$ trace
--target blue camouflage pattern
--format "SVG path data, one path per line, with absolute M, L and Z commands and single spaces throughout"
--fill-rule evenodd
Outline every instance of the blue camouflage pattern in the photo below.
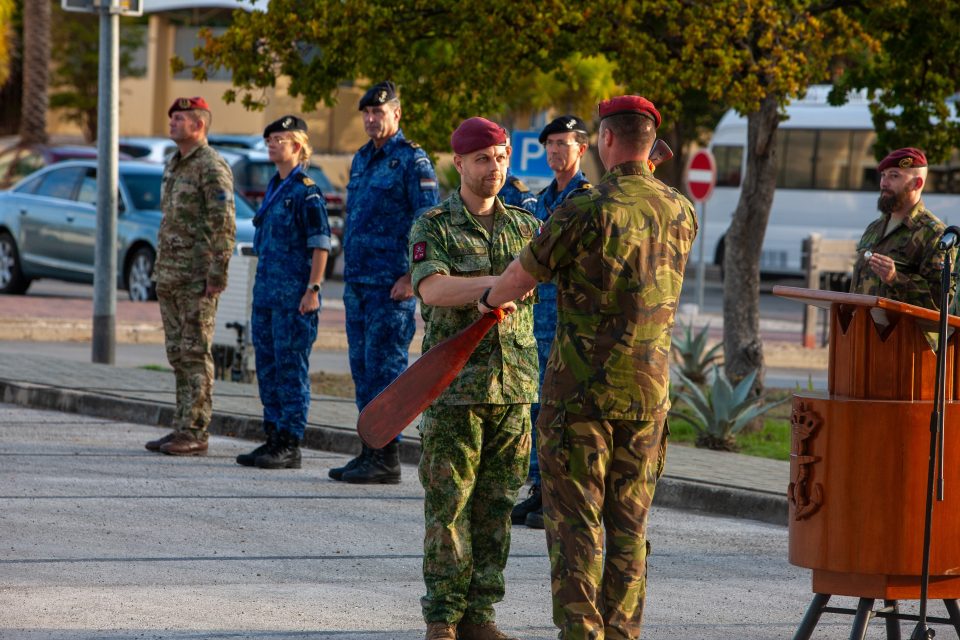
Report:
M 534 333 L 537 343 L 539 370 L 539 381 L 542 386 L 546 365 L 556 332 L 557 316 L 557 285 L 551 281 L 538 284 L 538 301 L 534 308 Z M 562 191 L 558 192 L 556 179 L 538 193 L 534 214 L 541 222 L 545 222 L 556 208 L 565 201 L 568 196 L 580 189 L 587 189 L 592 186 L 582 171 L 578 171 Z M 536 446 L 536 431 L 534 427 L 529 474 L 530 479 L 536 486 L 541 482 L 538 456 Z M 531 405 L 531 423 L 535 426 L 539 414 L 540 406 L 539 402 Z
M 508 172 L 504 185 L 498 193 L 498 196 L 504 204 L 515 206 L 523 209 L 530 213 L 535 213 L 537 202 L 537 197 L 521 179 Z
M 407 367 L 409 350 L 416 326 L 415 318 L 416 298 L 396 302 L 390 296 L 390 287 L 347 283 L 344 288 L 343 298 L 345 309 L 350 368 L 355 387 L 355 402 L 359 412 Z
M 359 411 L 407 367 L 409 347 L 415 330 L 416 300 L 394 301 L 389 294 L 395 282 L 409 271 L 407 248 L 410 231 L 414 221 L 421 213 L 439 202 L 439 190 L 434 168 L 427 154 L 399 131 L 378 150 L 371 140 L 358 150 L 352 161 L 349 180 L 344 242 L 344 301 L 351 372 L 356 391 L 356 403 Z
M 331 238 L 324 197 L 315 183 L 298 167 L 283 181 L 277 173 L 270 181 L 266 196 L 254 219 L 254 249 L 258 259 L 253 295 L 251 338 L 255 351 L 256 370 L 265 423 L 276 424 L 278 431 L 290 432 L 299 439 L 303 437 L 310 403 L 309 356 L 317 334 L 318 312 L 300 314 L 299 305 L 309 283 L 314 248 L 331 250 Z
M 357 151 L 352 161 L 348 186 L 344 240 L 344 282 L 390 286 L 409 271 L 407 248 L 410 230 L 414 220 L 421 212 L 439 203 L 438 183 L 433 165 L 424 150 L 404 137 L 401 129 L 378 150 L 371 140 Z

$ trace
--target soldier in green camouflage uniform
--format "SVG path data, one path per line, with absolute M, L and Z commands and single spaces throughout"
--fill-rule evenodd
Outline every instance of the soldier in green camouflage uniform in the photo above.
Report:
M 532 300 L 527 300 L 484 337 L 457 378 L 424 413 L 421 429 L 423 451 L 418 474 L 425 491 L 424 578 L 427 594 L 421 599 L 428 640 L 494 640 L 507 638 L 494 625 L 494 604 L 504 597 L 503 571 L 510 548 L 510 511 L 525 478 L 530 444 L 529 407 L 537 397 L 538 370 L 536 344 L 532 331 Z M 524 210 L 503 204 L 495 195 L 504 179 L 508 156 L 501 128 L 480 117 L 464 121 L 451 140 L 463 179 L 461 190 L 425 213 L 415 222 L 410 239 L 413 290 L 421 300 L 425 323 L 424 352 L 477 320 L 476 301 L 533 236 L 540 223 Z M 471 164 L 478 157 L 484 158 L 483 178 L 473 180 L 478 170 Z
M 173 455 L 204 455 L 207 450 L 207 428 L 211 419 L 214 368 L 211 349 L 219 294 L 226 288 L 228 263 L 234 246 L 236 230 L 233 179 L 229 165 L 205 142 L 210 120 L 209 105 L 201 98 L 179 98 L 169 109 L 171 137 L 178 145 L 178 151 L 167 161 L 162 182 L 161 208 L 163 215 L 158 237 L 158 252 L 154 273 L 165 337 L 166 353 L 176 377 L 176 407 L 171 434 L 146 444 L 147 449 Z
M 596 187 L 571 195 L 552 215 L 537 238 L 525 248 L 488 295 L 490 305 L 511 299 L 535 281 L 555 281 L 558 289 L 558 325 L 541 392 L 541 410 L 536 427 L 543 488 L 544 516 L 552 572 L 553 618 L 563 640 L 622 640 L 639 638 L 645 597 L 647 554 L 646 525 L 655 487 L 665 464 L 671 334 L 686 261 L 698 227 L 693 207 L 685 197 L 654 178 L 646 161 L 661 117 L 651 102 L 638 96 L 623 96 L 601 103 L 597 150 L 608 172 Z
M 878 204 L 883 215 L 867 227 L 857 246 L 857 257 L 851 283 L 851 292 L 885 297 L 934 310 L 939 310 L 942 293 L 942 279 L 944 252 L 937 250 L 936 245 L 945 228 L 944 224 L 924 206 L 921 196 L 927 173 L 927 162 L 924 154 L 919 149 L 905 148 L 891 152 L 878 166 L 881 176 L 881 194 Z M 954 296 L 956 284 L 954 279 L 951 283 L 950 298 Z

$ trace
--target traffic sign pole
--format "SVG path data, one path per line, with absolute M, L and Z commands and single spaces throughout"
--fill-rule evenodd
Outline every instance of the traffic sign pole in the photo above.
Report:
M 712 153 L 708 150 L 700 150 L 692 156 L 687 169 L 686 176 L 687 190 L 695 202 L 700 203 L 700 210 L 699 221 L 700 225 L 699 258 L 697 273 L 697 310 L 703 308 L 704 302 L 705 272 L 705 239 L 704 235 L 706 215 L 706 202 L 710 197 L 716 182 L 716 165 Z

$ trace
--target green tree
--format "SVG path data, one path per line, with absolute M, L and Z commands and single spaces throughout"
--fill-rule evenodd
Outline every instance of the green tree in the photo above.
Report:
M 65 109 L 67 119 L 80 125 L 86 142 L 93 142 L 97 138 L 99 58 L 99 14 L 87 13 L 68 13 L 59 8 L 59 1 L 54 0 L 52 28 L 53 37 L 52 56 L 54 63 L 51 81 L 50 107 Z M 144 44 L 145 28 L 141 20 L 133 18 L 121 18 L 119 33 L 119 71 L 121 76 L 135 76 L 144 74 L 144 69 L 134 67 L 133 54 Z
M 865 89 L 869 92 L 874 125 L 878 134 L 875 151 L 878 161 L 892 149 L 908 146 L 923 148 L 931 162 L 945 162 L 960 145 L 960 122 L 949 120 L 958 116 L 957 92 L 960 88 L 960 37 L 960 5 L 952 0 L 926 0 L 922 2 L 897 1 L 867 2 L 854 13 L 868 33 L 883 44 L 878 51 L 864 51 L 837 80 L 830 100 L 835 104 L 843 104 L 850 90 Z

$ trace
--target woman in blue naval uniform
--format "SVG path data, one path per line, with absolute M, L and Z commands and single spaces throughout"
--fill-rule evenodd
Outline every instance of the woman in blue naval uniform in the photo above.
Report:
M 301 468 L 300 444 L 304 434 L 310 401 L 308 360 L 317 332 L 321 285 L 331 243 L 325 200 L 317 185 L 304 172 L 313 151 L 308 143 L 306 122 L 290 114 L 268 125 L 264 130 L 269 156 L 278 170 L 270 181 L 263 201 L 254 219 L 255 232 L 254 247 L 258 260 L 254 289 L 251 331 L 267 443 L 237 458 L 238 464 L 263 468 Z

